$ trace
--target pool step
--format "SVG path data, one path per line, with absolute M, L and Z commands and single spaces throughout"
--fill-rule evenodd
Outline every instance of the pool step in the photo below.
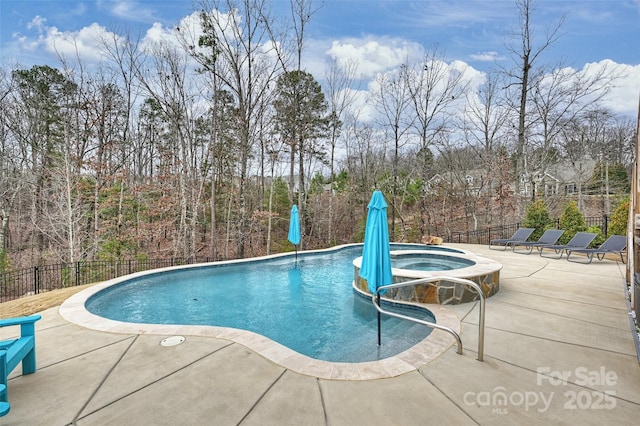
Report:
M 349 336 L 349 342 L 344 344 L 337 352 L 341 353 L 341 358 L 347 362 L 360 362 L 364 359 L 371 361 L 388 357 L 398 353 L 397 349 L 399 345 L 406 346 L 407 350 L 423 338 L 416 335 L 422 335 L 427 329 L 424 325 L 410 323 L 404 320 L 383 317 L 382 332 L 382 347 L 377 347 L 377 318 L 374 316 L 366 322 L 370 328 L 370 332 L 358 335 Z M 347 347 L 353 348 L 349 351 Z M 414 343 L 408 343 L 409 340 Z

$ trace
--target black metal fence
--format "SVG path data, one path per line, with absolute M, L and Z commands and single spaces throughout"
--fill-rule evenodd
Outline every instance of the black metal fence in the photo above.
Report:
M 78 262 L 67 264 L 58 264 L 44 265 L 8 272 L 0 275 L 0 302 L 12 300 L 28 295 L 37 294 L 53 290 L 98 282 L 137 272 L 159 268 L 197 263 L 209 262 L 214 259 L 208 258 L 187 259 L 181 258 L 172 258 L 170 259 L 132 260 L 106 261 Z
M 450 235 L 444 238 L 444 242 L 455 243 L 488 244 L 491 239 L 510 238 L 521 225 L 521 223 L 516 223 L 497 227 L 493 227 L 479 230 L 460 232 L 454 232 Z M 608 238 L 608 229 L 609 219 L 607 215 L 600 217 L 585 217 L 586 227 L 597 226 L 601 229 L 604 236 Z M 555 228 L 560 228 L 560 220 L 555 218 Z
M 0 275 L 0 303 L 26 296 L 58 289 L 98 282 L 137 272 L 159 268 L 197 263 L 210 262 L 213 258 L 199 258 L 193 259 L 172 258 L 168 259 L 134 260 L 79 262 L 68 264 L 43 265 L 9 272 Z M 445 242 L 456 243 L 488 244 L 491 239 L 508 238 L 520 227 L 520 223 L 480 230 L 461 232 L 455 232 L 444 238 Z M 608 216 L 601 217 L 589 217 L 585 218 L 587 226 L 598 226 L 607 238 Z M 559 219 L 554 226 L 559 227 Z

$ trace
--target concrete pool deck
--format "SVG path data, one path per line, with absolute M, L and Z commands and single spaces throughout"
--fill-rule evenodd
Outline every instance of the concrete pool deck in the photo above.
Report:
M 179 345 L 166 347 L 159 344 L 168 335 L 98 331 L 66 321 L 55 308 L 42 312 L 43 319 L 36 323 L 38 369 L 35 374 L 22 376 L 18 367 L 10 377 L 8 389 L 12 412 L 0 419 L 0 425 L 159 425 L 192 424 L 239 425 L 336 425 L 513 424 L 526 425 L 549 424 L 637 424 L 640 420 L 640 372 L 626 307 L 624 287 L 624 265 L 610 260 L 583 265 L 561 260 L 490 250 L 486 246 L 455 245 L 502 263 L 500 291 L 487 300 L 484 362 L 476 361 L 478 311 L 476 303 L 445 307 L 459 320 L 465 354 L 457 355 L 452 337 L 443 353 L 396 377 L 367 380 L 334 380 L 297 372 L 270 361 L 255 350 L 225 338 L 190 335 L 181 330 L 187 339 Z M 9 338 L 15 330 L 1 329 L 0 338 Z

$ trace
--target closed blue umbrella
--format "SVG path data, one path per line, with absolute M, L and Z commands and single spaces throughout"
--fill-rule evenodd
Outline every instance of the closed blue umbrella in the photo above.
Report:
M 301 236 L 300 233 L 300 225 L 298 209 L 296 205 L 293 205 L 291 211 L 289 227 L 288 240 L 295 246 L 296 252 L 296 259 L 297 257 L 297 247 L 300 243 Z
M 379 287 L 392 283 L 391 259 L 387 217 L 387 205 L 381 192 L 377 190 L 374 191 L 368 207 L 368 213 L 365 231 L 365 235 L 361 267 L 359 275 L 367 281 L 369 291 L 374 294 Z M 378 344 L 380 345 L 381 336 L 380 329 L 380 314 L 378 311 Z M 378 304 L 380 304 L 379 298 L 380 294 L 378 294 Z

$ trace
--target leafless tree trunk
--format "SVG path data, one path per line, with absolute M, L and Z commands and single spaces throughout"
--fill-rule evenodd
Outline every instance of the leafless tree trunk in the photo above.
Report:
M 11 140 L 9 125 L 11 104 L 9 95 L 12 90 L 12 86 L 11 71 L 4 67 L 0 67 L 0 270 L 4 265 L 4 253 L 8 246 L 8 241 L 9 221 L 14 208 L 18 193 L 22 190 L 23 184 L 23 179 L 21 179 L 21 161 L 18 147 L 15 140 Z
M 415 131 L 419 141 L 418 152 L 424 155 L 433 148 L 433 144 L 440 138 L 447 139 L 446 133 L 451 130 L 454 114 L 451 110 L 454 106 L 462 104 L 464 95 L 467 91 L 468 83 L 464 78 L 464 70 L 445 63 L 443 54 L 436 47 L 427 52 L 421 61 L 407 69 L 407 81 L 411 110 L 413 117 L 412 126 Z M 421 223 L 425 223 L 422 215 L 428 211 L 428 207 L 426 197 L 421 197 Z M 426 170 L 422 167 L 421 180 L 426 183 L 430 176 L 425 175 Z
M 356 95 L 356 90 L 352 86 L 356 80 L 357 68 L 357 64 L 352 61 L 343 64 L 339 64 L 334 61 L 329 66 L 327 70 L 327 78 L 328 104 L 330 111 L 329 131 L 330 151 L 330 174 L 331 190 L 329 196 L 329 212 L 327 236 L 327 243 L 333 240 L 333 211 L 335 176 L 335 161 L 336 149 L 345 117 L 345 115 L 354 103 Z
M 551 47 L 560 36 L 560 30 L 565 20 L 564 16 L 546 28 L 544 37 L 538 43 L 532 20 L 536 4 L 535 0 L 516 0 L 519 18 L 519 26 L 505 45 L 508 50 L 514 63 L 514 69 L 502 69 L 510 82 L 506 88 L 517 87 L 517 93 L 512 97 L 517 100 L 517 104 L 512 107 L 517 111 L 518 121 L 517 128 L 518 132 L 515 153 L 517 164 L 516 171 L 518 176 L 521 172 L 528 174 L 525 150 L 527 141 L 528 123 L 527 107 L 532 88 L 531 82 L 536 81 L 539 76 L 544 74 L 544 69 L 540 67 L 534 69 L 541 55 Z M 516 179 L 517 185 L 520 179 Z
M 201 89 L 197 84 L 199 79 L 189 78 L 187 66 L 188 53 L 165 45 L 157 45 L 151 50 L 148 60 L 153 64 L 152 73 L 138 68 L 137 77 L 147 92 L 159 105 L 164 116 L 171 125 L 167 140 L 168 169 L 175 179 L 174 193 L 178 207 L 178 221 L 174 236 L 173 255 L 178 255 L 188 258 L 194 258 L 197 251 L 196 233 L 198 215 L 201 207 L 203 182 L 206 169 L 202 167 L 202 161 L 207 158 L 206 153 L 202 152 L 194 133 L 194 120 L 198 115 L 196 108 L 196 100 Z
M 278 40 L 269 40 L 271 19 L 268 12 L 268 2 L 264 0 L 213 0 L 200 3 L 218 39 L 218 54 L 216 64 L 216 72 L 220 80 L 221 88 L 228 91 L 233 97 L 236 109 L 237 149 L 239 162 L 238 185 L 238 223 L 237 256 L 244 257 L 245 251 L 245 243 L 249 226 L 248 220 L 247 189 L 248 167 L 250 158 L 260 139 L 259 130 L 260 116 L 266 112 L 260 108 L 266 104 L 265 97 L 270 96 L 269 86 L 274 81 L 277 74 L 281 70 L 280 64 L 269 59 L 273 51 L 265 51 L 265 46 L 271 46 L 274 51 L 278 49 Z
M 376 79 L 376 90 L 373 95 L 376 108 L 381 113 L 382 125 L 392 134 L 393 146 L 392 186 L 391 191 L 392 195 L 391 206 L 391 238 L 395 239 L 396 206 L 398 171 L 398 161 L 400 150 L 407 142 L 405 138 L 413 122 L 413 116 L 409 114 L 410 95 L 407 68 L 404 64 L 399 71 L 379 75 Z
M 313 0 L 290 0 L 291 8 L 292 23 L 295 36 L 295 40 L 297 64 L 296 64 L 298 73 L 302 71 L 302 55 L 304 48 L 306 28 L 312 17 L 318 10 L 313 4 Z M 300 249 L 304 249 L 306 244 L 305 240 L 306 220 L 306 205 L 307 199 L 304 162 L 306 151 L 312 152 L 305 144 L 311 142 L 305 140 L 301 137 L 296 144 L 298 156 L 298 198 L 297 203 L 299 212 L 301 233 L 300 245 Z
M 502 188 L 509 183 L 502 180 L 502 174 L 511 170 L 508 164 L 501 161 L 506 147 L 506 143 L 508 127 L 508 108 L 501 96 L 503 92 L 499 90 L 501 86 L 498 73 L 489 73 L 486 80 L 477 93 L 467 93 L 462 128 L 469 147 L 476 153 L 476 157 L 481 160 L 483 169 L 482 186 L 487 185 L 486 193 L 491 196 L 486 199 L 489 204 L 494 196 L 501 199 L 501 205 L 505 205 L 503 198 L 507 196 Z M 493 209 L 487 203 L 486 210 L 488 214 L 487 223 L 491 224 L 493 219 Z M 498 210 L 495 215 L 503 222 L 506 212 Z

